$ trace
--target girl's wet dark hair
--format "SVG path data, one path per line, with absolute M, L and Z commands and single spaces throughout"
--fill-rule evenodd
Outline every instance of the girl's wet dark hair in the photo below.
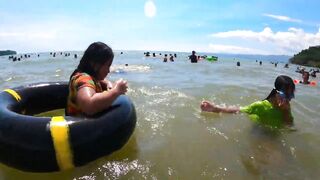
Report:
M 277 94 L 277 91 L 281 91 L 285 93 L 287 93 L 287 89 L 291 88 L 293 94 L 295 90 L 295 85 L 292 79 L 288 76 L 284 75 L 281 75 L 277 77 L 274 84 L 274 88 L 270 93 L 265 100 L 267 100 L 273 97 Z M 289 95 L 290 94 L 286 94 L 287 98 Z
M 112 50 L 109 46 L 104 43 L 100 42 L 94 42 L 88 47 L 84 53 L 76 70 L 71 74 L 70 79 L 71 79 L 74 74 L 78 72 L 82 72 L 86 73 L 95 78 L 97 78 L 97 73 L 94 67 L 96 65 L 102 66 L 104 64 L 109 61 L 113 62 L 114 54 Z

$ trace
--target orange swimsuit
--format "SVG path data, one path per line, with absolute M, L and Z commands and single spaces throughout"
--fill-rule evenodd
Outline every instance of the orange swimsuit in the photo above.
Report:
M 66 115 L 71 116 L 83 116 L 85 115 L 80 108 L 76 101 L 77 92 L 82 88 L 85 87 L 89 87 L 93 89 L 98 93 L 103 91 L 101 84 L 88 74 L 79 72 L 72 76 L 72 77 L 69 83 L 69 91 L 68 100 L 67 104 Z

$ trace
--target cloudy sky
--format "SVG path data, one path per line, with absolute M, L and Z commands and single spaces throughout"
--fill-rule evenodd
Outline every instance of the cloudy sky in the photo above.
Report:
M 37 52 L 71 50 L 85 50 L 89 44 L 95 41 L 101 41 L 106 43 L 116 50 L 157 50 L 180 51 L 187 52 L 193 50 L 202 52 L 223 53 L 260 54 L 293 55 L 310 46 L 320 45 L 320 18 L 319 14 L 320 0 L 314 0 L 196 0 L 52 0 L 48 1 L 42 0 L 0 0 L 0 50 L 12 49 L 20 53 L 27 52 Z

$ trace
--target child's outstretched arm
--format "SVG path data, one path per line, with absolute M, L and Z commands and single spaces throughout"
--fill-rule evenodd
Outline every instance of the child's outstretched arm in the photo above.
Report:
M 212 112 L 221 113 L 219 112 L 228 113 L 237 113 L 241 110 L 240 109 L 239 107 L 220 107 L 216 105 L 215 104 L 208 101 L 202 101 L 200 107 L 202 111 L 207 112 Z

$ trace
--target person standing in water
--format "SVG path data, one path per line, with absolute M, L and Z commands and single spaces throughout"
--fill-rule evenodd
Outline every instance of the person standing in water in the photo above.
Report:
M 91 116 L 104 110 L 110 107 L 114 100 L 119 96 L 127 92 L 127 82 L 121 79 L 116 81 L 114 85 L 110 82 L 105 79 L 110 71 L 110 67 L 113 61 L 114 54 L 111 48 L 105 44 L 101 42 L 94 42 L 87 48 L 82 57 L 78 66 L 71 75 L 69 82 L 69 92 L 66 110 L 66 115 L 73 116 Z
M 205 112 L 226 113 L 237 113 L 241 112 L 249 114 L 250 119 L 255 122 L 263 124 L 270 127 L 276 128 L 280 128 L 286 126 L 290 127 L 293 126 L 293 117 L 291 113 L 290 101 L 294 96 L 295 89 L 295 85 L 293 81 L 290 77 L 283 75 L 276 77 L 274 87 L 268 96 L 263 100 L 255 102 L 247 106 L 243 107 L 222 107 L 218 106 L 211 102 L 207 101 L 202 101 L 200 105 L 201 110 Z
M 163 62 L 167 62 L 168 61 L 167 54 L 165 54 L 164 57 Z
M 302 74 L 302 79 L 304 80 L 299 83 L 306 84 L 310 84 L 309 77 L 310 77 L 310 73 L 306 71 L 303 71 Z
M 169 60 L 172 62 L 174 62 L 174 58 L 172 54 L 170 54 Z
M 189 56 L 189 58 L 191 61 L 191 63 L 197 63 L 198 59 L 196 55 L 194 54 L 197 52 L 193 51 L 192 50 L 192 55 Z

